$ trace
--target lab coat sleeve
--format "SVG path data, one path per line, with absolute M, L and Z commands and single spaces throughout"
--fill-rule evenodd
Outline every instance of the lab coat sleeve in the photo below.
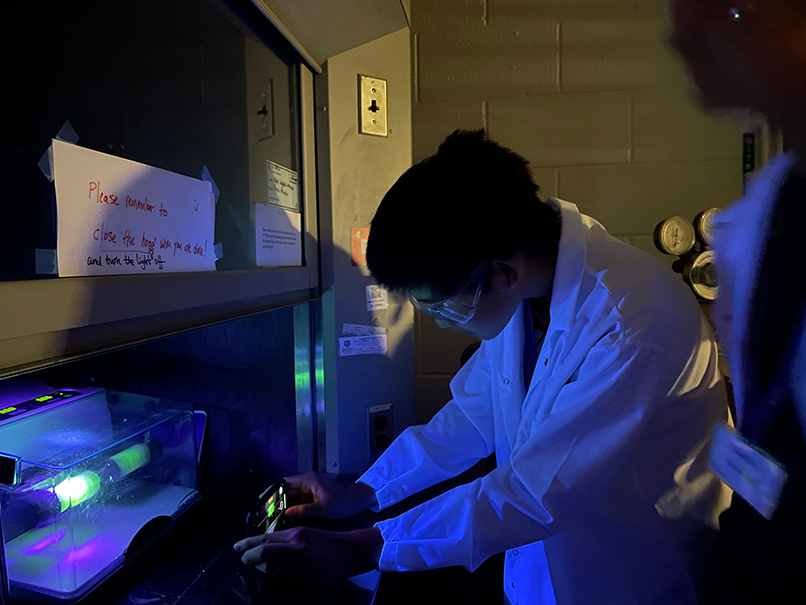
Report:
M 653 345 L 616 343 L 594 346 L 586 357 L 573 380 L 563 386 L 548 415 L 533 421 L 530 437 L 514 452 L 510 460 L 483 478 L 454 489 L 397 517 L 377 524 L 385 541 L 380 561 L 380 570 L 415 570 L 456 565 L 472 570 L 493 554 L 545 539 L 557 533 L 577 516 L 596 504 L 605 492 L 634 445 L 643 422 L 668 399 L 667 394 L 678 380 L 683 364 L 675 364 L 668 354 Z
M 456 375 L 451 383 L 452 400 L 441 409 L 427 425 L 409 427 L 396 439 L 377 461 L 358 481 L 368 484 L 376 490 L 377 509 L 382 509 L 426 488 L 459 474 L 492 452 L 494 447 L 494 428 L 489 365 L 486 355 L 486 342 L 481 347 Z

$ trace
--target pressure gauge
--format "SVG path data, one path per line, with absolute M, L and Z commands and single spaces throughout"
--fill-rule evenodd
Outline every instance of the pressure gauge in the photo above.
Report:
M 662 252 L 666 254 L 681 256 L 685 254 L 691 250 L 695 243 L 695 233 L 693 225 L 686 219 L 680 216 L 673 216 L 659 223 L 656 227 L 654 233 L 654 241 L 657 248 Z
M 715 217 L 720 210 L 720 208 L 712 207 L 701 212 L 695 217 L 694 224 L 697 237 L 706 245 L 710 245 L 713 241 L 713 221 Z
M 718 292 L 717 281 L 715 267 L 715 256 L 714 251 L 708 250 L 698 255 L 691 263 L 686 265 L 683 272 L 684 278 L 690 285 L 693 291 L 700 297 L 705 300 L 712 301 L 716 299 Z

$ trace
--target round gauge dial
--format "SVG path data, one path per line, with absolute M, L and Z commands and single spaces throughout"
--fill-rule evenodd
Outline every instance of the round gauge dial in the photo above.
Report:
M 695 219 L 694 225 L 697 236 L 704 244 L 709 245 L 713 242 L 713 221 L 715 217 L 721 209 L 716 207 L 712 207 L 699 213 Z
M 654 234 L 654 240 L 656 245 L 660 251 L 666 254 L 682 256 L 691 250 L 695 243 L 695 233 L 693 225 L 686 219 L 680 216 L 673 216 L 661 222 L 656 226 Z

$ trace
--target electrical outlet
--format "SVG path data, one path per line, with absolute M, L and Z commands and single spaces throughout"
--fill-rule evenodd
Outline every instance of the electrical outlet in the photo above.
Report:
M 386 80 L 369 76 L 359 75 L 359 133 L 376 136 L 387 137 L 387 107 Z
M 390 445 L 394 438 L 393 415 L 393 407 L 391 403 L 386 404 L 376 405 L 367 408 L 367 461 L 373 461 Z

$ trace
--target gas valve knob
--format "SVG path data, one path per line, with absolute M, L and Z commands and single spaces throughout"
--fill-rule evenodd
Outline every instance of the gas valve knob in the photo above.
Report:
M 684 279 L 690 286 L 697 296 L 708 301 L 712 301 L 716 299 L 718 292 L 717 278 L 715 267 L 715 255 L 713 251 L 709 250 L 701 253 L 685 264 L 682 271 Z

